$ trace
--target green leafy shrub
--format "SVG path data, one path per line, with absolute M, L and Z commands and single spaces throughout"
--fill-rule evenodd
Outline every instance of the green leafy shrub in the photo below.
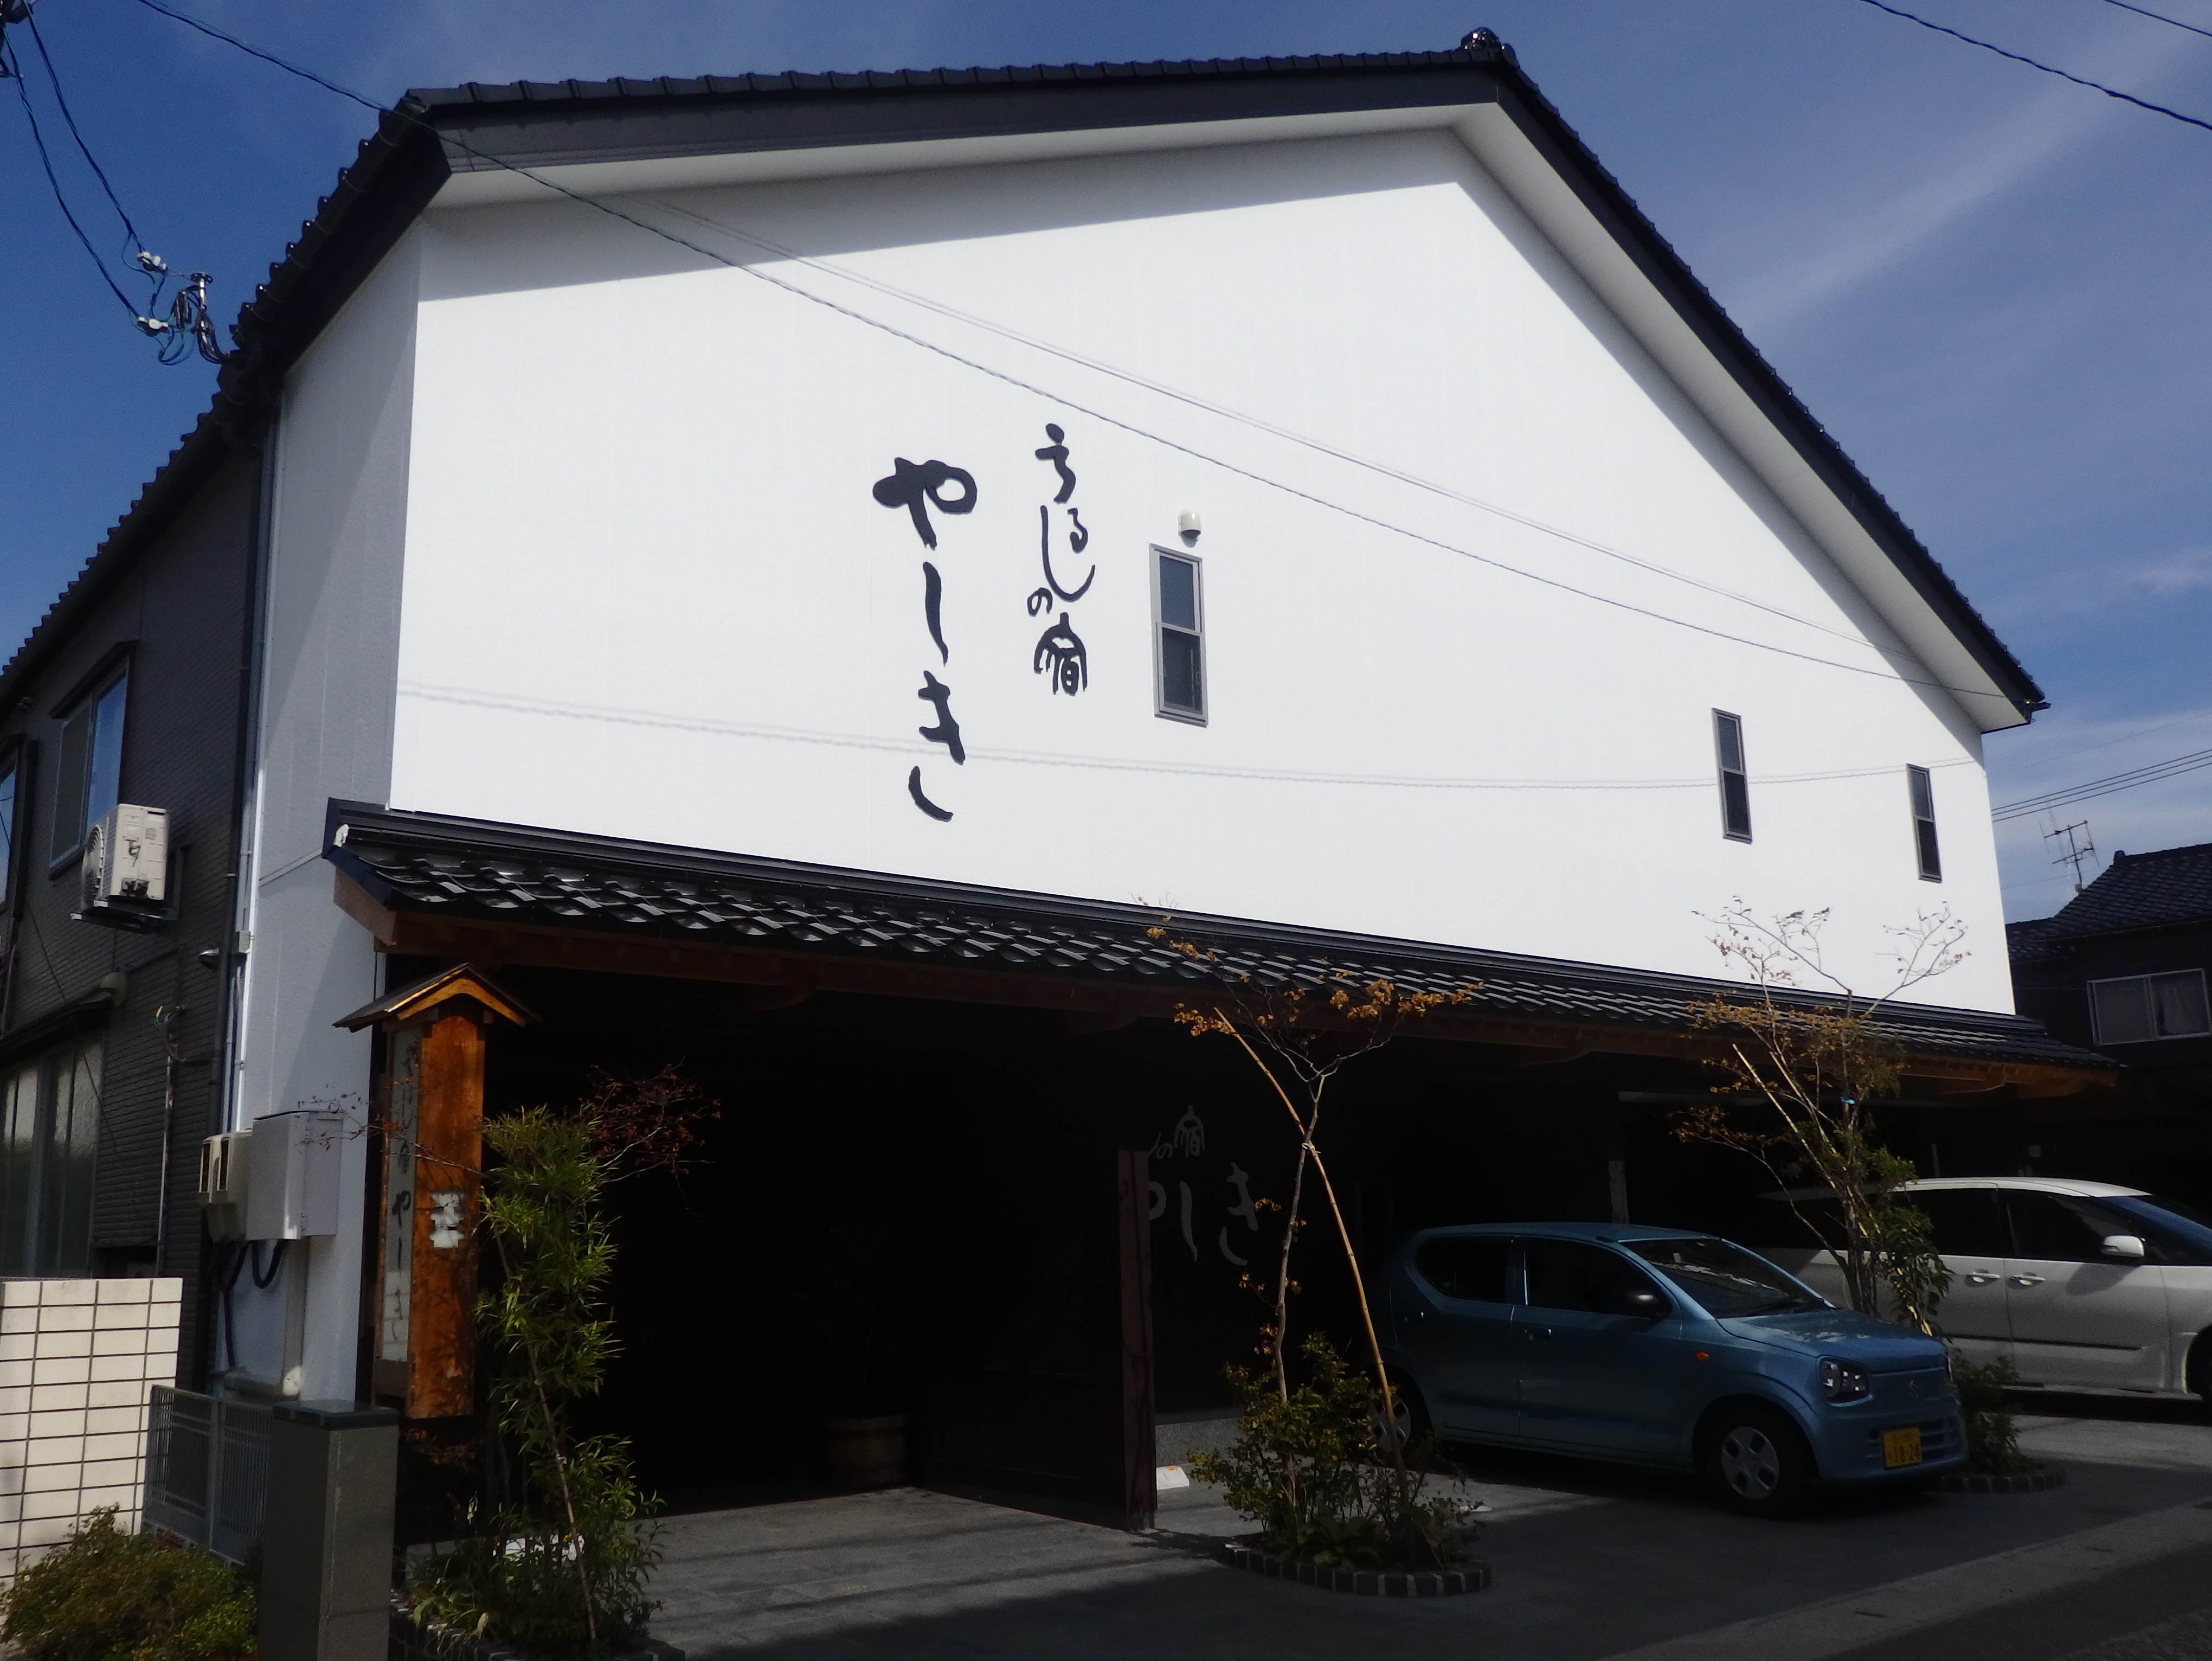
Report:
M 257 1651 L 254 1589 L 237 1570 L 207 1551 L 118 1529 L 113 1507 L 98 1510 L 79 1524 L 67 1542 L 25 1570 L 0 1597 L 0 1636 L 36 1661 L 243 1661 Z
M 2006 1391 L 2017 1379 L 2009 1360 L 2001 1358 L 1988 1363 L 1974 1363 L 1953 1349 L 1953 1372 L 1960 1400 L 1970 1470 L 1998 1475 L 2035 1469 L 2035 1462 L 2022 1453 L 2017 1446 L 2017 1428 L 2010 1412 Z
M 532 1107 L 487 1123 L 484 1140 L 498 1161 L 487 1179 L 483 1225 L 501 1269 L 498 1287 L 480 1297 L 477 1321 L 500 1372 L 492 1392 L 492 1415 L 512 1481 L 508 1491 L 479 1513 L 483 1533 L 418 1566 L 410 1576 L 407 1602 L 417 1625 L 445 1648 L 489 1637 L 549 1658 L 603 1655 L 642 1639 L 655 1604 L 645 1588 L 660 1558 L 648 1502 L 633 1477 L 623 1437 L 578 1437 L 570 1423 L 570 1405 L 599 1391 L 613 1341 L 604 1299 L 615 1247 L 597 1203 L 618 1155 L 605 1150 L 605 1126 L 591 1116 Z
M 1238 1438 L 1225 1451 L 1199 1453 L 1190 1463 L 1198 1479 L 1222 1484 L 1230 1506 L 1258 1524 L 1263 1548 L 1279 1557 L 1329 1567 L 1401 1570 L 1455 1567 L 1476 1535 L 1469 1508 L 1444 1497 L 1424 1497 L 1425 1475 L 1379 1462 L 1376 1455 L 1380 1396 L 1371 1378 L 1351 1369 L 1325 1340 L 1316 1335 L 1302 1346 L 1310 1377 L 1285 1394 L 1272 1378 L 1233 1366 L 1228 1373 L 1242 1400 Z

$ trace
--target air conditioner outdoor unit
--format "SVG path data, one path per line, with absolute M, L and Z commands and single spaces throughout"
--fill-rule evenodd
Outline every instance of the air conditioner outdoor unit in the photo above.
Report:
M 235 1241 L 246 1238 L 247 1183 L 252 1133 L 249 1130 L 220 1134 L 204 1140 L 199 1159 L 198 1191 L 210 1238 L 218 1241 Z
M 126 927 L 141 927 L 167 919 L 170 914 L 167 891 L 168 844 L 167 812 L 162 808 L 123 804 L 110 811 L 88 830 L 81 861 L 81 920 Z

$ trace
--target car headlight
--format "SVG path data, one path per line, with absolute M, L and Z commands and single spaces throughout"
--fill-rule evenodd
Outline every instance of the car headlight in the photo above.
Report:
M 1871 1391 L 1866 1370 L 1855 1364 L 1832 1359 L 1822 1359 L 1819 1364 L 1819 1378 L 1824 1396 L 1832 1405 L 1864 1399 Z

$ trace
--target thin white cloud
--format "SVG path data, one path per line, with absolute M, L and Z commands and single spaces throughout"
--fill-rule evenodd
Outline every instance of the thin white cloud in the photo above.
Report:
M 1998 117 L 1960 132 L 1935 154 L 1897 152 L 1883 159 L 1892 164 L 1875 185 L 1880 195 L 1860 214 L 1837 213 L 1828 204 L 1818 224 L 1798 224 L 1773 244 L 1795 253 L 1735 289 L 1730 308 L 1753 334 L 1771 334 L 1922 256 L 1986 205 L 2048 173 L 2054 161 L 2127 113 L 2085 89 L 2052 82 Z M 2145 84 L 2172 60 L 2148 40 L 2094 55 L 2082 73 L 2115 84 Z
M 2124 574 L 2124 581 L 2160 597 L 2212 588 L 2212 546 L 2185 551 L 2145 564 Z

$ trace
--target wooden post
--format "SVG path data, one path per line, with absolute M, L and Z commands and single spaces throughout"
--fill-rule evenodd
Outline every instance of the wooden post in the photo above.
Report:
M 524 1025 L 534 1018 L 526 1008 L 465 964 L 368 1005 L 336 1024 L 354 1030 L 376 1024 L 387 1032 L 378 1286 L 380 1293 L 371 1385 L 376 1398 L 398 1403 L 409 1419 L 448 1418 L 473 1412 L 476 1358 L 472 1313 L 477 1283 L 486 1032 L 499 1019 Z
M 1157 1503 L 1157 1469 L 1149 1241 L 1150 1189 L 1147 1152 L 1126 1149 L 1116 1153 L 1115 1193 L 1120 1270 L 1121 1405 L 1124 1510 L 1129 1529 L 1146 1529 L 1152 1525 Z

